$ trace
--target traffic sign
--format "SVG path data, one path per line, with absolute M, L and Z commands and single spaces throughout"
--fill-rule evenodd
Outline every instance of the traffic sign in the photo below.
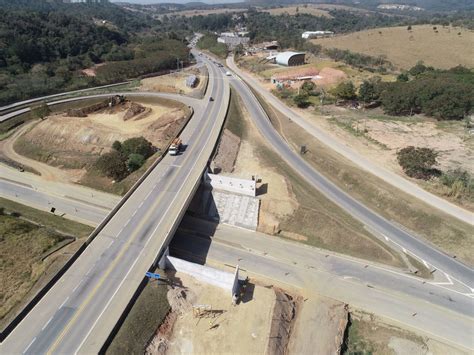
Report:
M 160 279 L 160 275 L 155 273 L 150 272 L 146 272 L 146 276 L 153 279 Z

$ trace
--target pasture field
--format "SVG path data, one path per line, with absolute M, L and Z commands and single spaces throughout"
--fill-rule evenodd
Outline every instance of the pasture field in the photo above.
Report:
M 338 48 L 373 56 L 384 56 L 400 70 L 409 69 L 419 61 L 436 68 L 446 69 L 461 65 L 474 69 L 474 32 L 464 28 L 443 26 L 421 25 L 412 27 L 410 31 L 406 26 L 381 28 L 362 31 L 330 38 L 313 39 L 312 42 L 327 48 Z

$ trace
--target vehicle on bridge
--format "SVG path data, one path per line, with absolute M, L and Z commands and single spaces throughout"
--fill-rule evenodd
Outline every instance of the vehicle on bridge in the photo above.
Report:
M 171 144 L 168 151 L 169 153 L 169 155 L 173 155 L 174 156 L 179 154 L 181 150 L 182 146 L 182 142 L 181 138 L 178 137 L 174 139 Z

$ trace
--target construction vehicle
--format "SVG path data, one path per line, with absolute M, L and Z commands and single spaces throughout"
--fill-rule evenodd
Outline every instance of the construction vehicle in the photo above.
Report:
M 168 151 L 169 153 L 169 155 L 174 155 L 172 156 L 178 155 L 181 149 L 182 145 L 182 140 L 178 137 L 174 139 L 171 144 Z

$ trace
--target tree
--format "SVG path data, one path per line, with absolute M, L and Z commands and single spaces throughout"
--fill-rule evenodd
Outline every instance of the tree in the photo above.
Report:
M 437 170 L 433 168 L 437 163 L 436 159 L 439 153 L 429 148 L 422 148 L 411 146 L 404 148 L 397 152 L 397 160 L 404 171 L 408 176 L 419 179 L 427 180 L 432 176 L 438 174 Z
M 119 152 L 123 151 L 122 150 L 122 145 L 120 141 L 117 140 L 113 142 L 112 147 L 115 150 Z
M 151 143 L 143 137 L 135 137 L 125 140 L 122 144 L 122 153 L 127 157 L 133 154 L 138 154 L 142 155 L 145 159 L 151 156 L 155 151 L 155 149 Z
M 52 112 L 46 102 L 42 102 L 39 106 L 34 107 L 31 109 L 31 113 L 34 117 L 38 118 L 43 119 Z
M 357 98 L 354 85 L 351 81 L 346 81 L 348 82 L 342 82 L 337 85 L 333 90 L 333 94 L 338 98 L 344 100 L 351 100 Z
M 410 69 L 409 68 L 409 73 L 414 76 L 420 75 L 421 74 L 427 71 L 431 71 L 434 69 L 431 67 L 429 67 L 425 65 L 424 64 L 422 61 L 418 61 L 417 64 Z
M 129 171 L 132 172 L 138 169 L 144 164 L 145 160 L 144 156 L 140 154 L 130 154 L 126 163 Z
M 128 172 L 124 157 L 120 152 L 114 150 L 104 154 L 98 158 L 94 166 L 100 173 L 111 178 L 118 181 L 122 179 L 127 176 Z
M 301 88 L 300 88 L 303 92 L 304 93 L 308 95 L 313 95 L 315 90 L 316 86 L 313 81 L 305 81 L 301 86 Z
M 408 82 L 409 80 L 409 75 L 408 77 L 407 73 L 402 73 L 397 76 L 397 81 L 400 82 Z
M 308 99 L 308 94 L 304 93 L 300 93 L 300 94 L 294 96 L 293 98 L 293 102 L 300 108 L 305 108 L 309 106 L 310 104 L 309 100 Z
M 412 30 L 412 26 L 410 24 L 407 28 L 408 31 L 411 31 Z
M 376 89 L 374 82 L 367 80 L 363 82 L 359 88 L 359 92 L 358 96 L 361 101 L 368 103 L 373 102 L 379 99 L 379 94 L 377 90 Z

